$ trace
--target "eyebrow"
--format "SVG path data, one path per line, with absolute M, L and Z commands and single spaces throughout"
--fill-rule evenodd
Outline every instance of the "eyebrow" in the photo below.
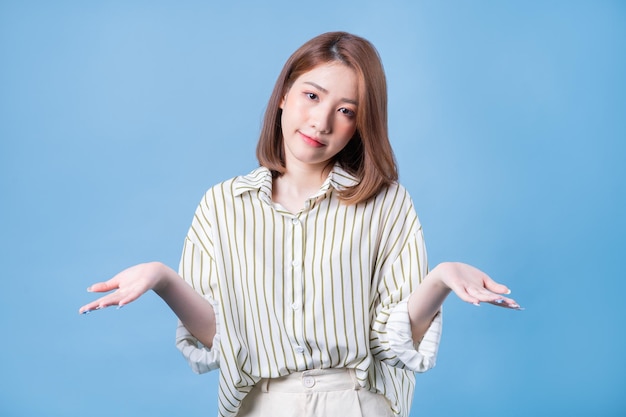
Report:
M 317 84 L 313 82 L 309 81 L 305 81 L 302 83 L 310 85 L 314 87 L 322 92 L 326 94 L 328 93 L 328 90 Z M 346 98 L 342 98 L 341 101 L 358 106 L 358 102 L 355 100 L 350 99 Z

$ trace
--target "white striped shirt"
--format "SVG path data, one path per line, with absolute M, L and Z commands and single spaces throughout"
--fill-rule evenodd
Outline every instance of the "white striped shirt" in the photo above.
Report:
M 422 341 L 415 347 L 412 342 L 406 300 L 428 271 L 422 230 L 410 197 L 402 186 L 394 183 L 366 202 L 350 205 L 342 204 L 335 191 L 356 184 L 356 179 L 336 165 L 318 193 L 308 199 L 300 212 L 293 214 L 272 201 L 272 174 L 263 166 L 246 175 L 234 178 L 210 188 L 198 206 L 185 242 L 179 270 L 181 276 L 214 306 L 218 328 L 212 349 L 205 348 L 179 323 L 176 344 L 197 374 L 220 367 L 218 403 L 220 417 L 235 416 L 243 398 L 261 378 L 273 378 L 300 371 L 319 368 L 354 368 L 361 387 L 386 395 L 396 415 L 408 417 L 415 383 L 413 371 L 423 372 L 434 366 L 441 333 L 441 314 L 437 315 Z

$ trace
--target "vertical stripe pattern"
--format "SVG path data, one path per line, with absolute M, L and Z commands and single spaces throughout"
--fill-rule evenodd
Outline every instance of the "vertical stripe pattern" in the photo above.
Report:
M 235 416 L 243 398 L 260 378 L 274 378 L 294 372 L 318 368 L 354 368 L 362 387 L 387 395 L 397 416 L 408 416 L 415 379 L 412 371 L 428 369 L 408 369 L 390 344 L 387 324 L 394 309 L 421 281 L 427 272 L 426 254 L 420 224 L 407 191 L 398 184 L 392 185 L 367 202 L 349 206 L 340 203 L 335 190 L 355 184 L 355 179 L 336 166 L 318 193 L 307 200 L 302 211 L 292 214 L 271 202 L 272 177 L 270 171 L 262 167 L 245 176 L 235 178 L 217 185 L 208 191 L 198 206 L 185 242 L 179 270 L 182 277 L 195 289 L 211 301 L 219 318 L 217 342 L 212 349 L 220 354 L 199 355 L 193 351 L 205 349 L 187 333 L 179 347 L 191 363 L 199 357 L 219 363 L 220 372 L 219 399 L 219 416 Z M 218 363 L 210 363 L 193 369 L 210 370 Z M 439 335 L 439 327 L 428 330 Z M 436 355 L 437 336 L 432 355 Z

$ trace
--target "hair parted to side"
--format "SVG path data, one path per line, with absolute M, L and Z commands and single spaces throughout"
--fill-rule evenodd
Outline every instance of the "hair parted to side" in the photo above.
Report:
M 277 80 L 267 106 L 256 152 L 259 163 L 268 168 L 277 176 L 285 172 L 285 165 L 280 106 L 281 100 L 298 77 L 320 65 L 332 62 L 341 62 L 356 72 L 358 83 L 358 103 L 356 119 L 356 133 L 347 145 L 335 158 L 342 167 L 360 180 L 359 184 L 341 191 L 340 198 L 347 204 L 354 204 L 367 200 L 398 179 L 397 168 L 388 135 L 387 116 L 387 90 L 384 70 L 378 53 L 372 44 L 364 38 L 344 32 L 329 32 L 318 36 L 308 41 L 292 54 L 285 64 Z

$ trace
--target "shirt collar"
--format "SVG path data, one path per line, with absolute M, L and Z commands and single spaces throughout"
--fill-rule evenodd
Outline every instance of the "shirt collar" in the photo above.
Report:
M 237 177 L 234 181 L 234 195 L 238 196 L 246 192 L 257 190 L 263 191 L 266 195 L 271 196 L 272 184 L 272 172 L 267 168 L 262 166 L 243 176 Z M 329 175 L 316 195 L 317 196 L 324 194 L 329 191 L 331 187 L 339 191 L 356 185 L 360 182 L 356 177 L 346 171 L 336 162 Z
M 266 189 L 270 191 L 269 194 L 271 194 L 272 184 L 272 176 L 271 172 L 268 168 L 261 166 L 244 176 L 237 177 L 234 181 L 234 195 L 238 196 L 246 192 Z
M 360 181 L 359 179 L 345 170 L 336 162 L 325 183 L 322 187 L 323 188 L 327 183 L 335 189 L 339 191 L 358 185 Z

